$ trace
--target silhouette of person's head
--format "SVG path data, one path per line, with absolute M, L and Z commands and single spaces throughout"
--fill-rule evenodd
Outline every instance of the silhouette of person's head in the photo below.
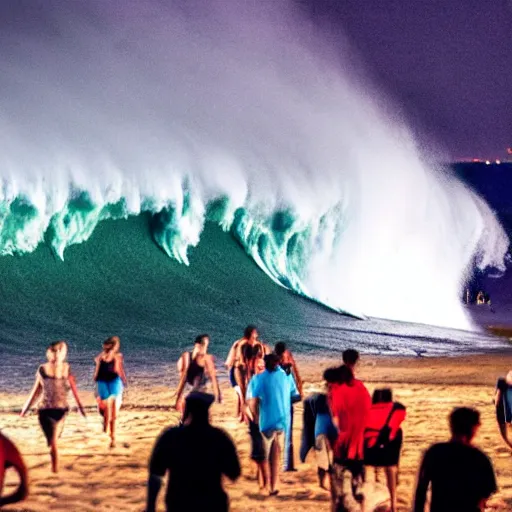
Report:
M 209 345 L 210 340 L 208 334 L 201 334 L 195 338 L 194 343 L 195 346 L 198 347 L 199 351 L 200 352 L 204 354 L 206 353 Z
M 185 403 L 185 408 L 183 418 L 183 424 L 188 425 L 209 424 L 209 409 L 215 398 L 212 394 L 197 392 L 191 392 L 187 397 Z
M 356 365 L 359 360 L 359 353 L 357 350 L 351 349 L 346 349 L 342 354 L 343 363 L 347 366 L 353 371 Z
M 449 421 L 453 440 L 455 440 L 470 444 L 477 432 L 480 425 L 480 413 L 476 410 L 471 408 L 463 407 L 452 410 Z
M 350 385 L 354 379 L 354 376 L 351 368 L 346 365 L 343 365 L 339 367 L 330 368 L 326 369 L 323 376 L 325 381 L 329 384 L 346 384 Z
M 388 388 L 382 388 L 380 389 L 376 389 L 373 394 L 372 397 L 372 403 L 374 404 L 385 403 L 389 403 L 393 401 L 392 389 Z
M 245 328 L 244 333 L 244 338 L 253 342 L 257 341 L 259 332 L 258 334 L 257 328 L 253 325 L 250 325 Z
M 281 359 L 286 350 L 286 344 L 283 342 L 277 342 L 274 349 L 274 353 Z
M 272 353 L 271 354 L 267 354 L 264 358 L 265 365 L 265 369 L 270 372 L 274 371 L 278 368 L 279 364 L 279 358 L 276 354 Z

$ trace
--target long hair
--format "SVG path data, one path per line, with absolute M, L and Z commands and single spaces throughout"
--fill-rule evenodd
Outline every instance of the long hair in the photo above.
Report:
M 115 353 L 119 351 L 120 347 L 120 338 L 117 336 L 112 336 L 103 342 L 103 350 L 107 353 L 115 352 L 113 353 Z

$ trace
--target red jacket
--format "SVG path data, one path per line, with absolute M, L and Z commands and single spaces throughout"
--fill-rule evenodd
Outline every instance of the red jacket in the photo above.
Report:
M 367 422 L 367 418 L 371 405 L 371 398 L 369 393 L 364 385 L 361 381 L 354 379 L 351 384 L 335 384 L 331 385 L 328 393 L 329 404 L 334 423 L 338 430 L 338 436 L 334 446 L 334 457 L 343 460 L 363 460 L 364 456 L 364 433 Z

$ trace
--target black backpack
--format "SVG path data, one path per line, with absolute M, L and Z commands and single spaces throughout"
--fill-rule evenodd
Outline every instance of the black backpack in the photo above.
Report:
M 366 465 L 375 466 L 382 466 L 386 465 L 386 461 L 388 458 L 390 450 L 397 450 L 390 438 L 391 430 L 389 423 L 393 414 L 398 408 L 395 403 L 394 403 L 383 427 L 378 431 L 378 435 L 375 443 L 372 447 L 368 445 L 368 440 L 365 439 L 364 446 L 364 460 Z M 366 429 L 370 431 L 374 429 Z

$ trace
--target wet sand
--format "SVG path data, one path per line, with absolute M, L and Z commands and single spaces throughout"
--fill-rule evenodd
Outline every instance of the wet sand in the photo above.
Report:
M 25 457 L 31 477 L 30 497 L 20 506 L 6 507 L 2 510 L 47 511 L 51 510 L 84 511 L 143 511 L 144 505 L 147 462 L 155 438 L 163 428 L 176 423 L 178 415 L 172 408 L 174 390 L 164 387 L 142 387 L 133 382 L 125 394 L 125 405 L 119 418 L 117 447 L 110 450 L 108 438 L 101 431 L 100 417 L 95 413 L 93 393 L 83 393 L 84 403 L 89 406 L 87 423 L 75 411 L 69 414 L 60 444 L 61 470 L 57 476 L 50 474 L 50 460 L 35 413 L 21 420 L 16 414 L 26 397 L 19 395 L 0 395 L 0 429 L 18 445 Z M 448 438 L 447 416 L 453 407 L 463 405 L 475 407 L 482 413 L 482 426 L 476 442 L 491 458 L 495 467 L 500 491 L 490 500 L 488 510 L 512 511 L 512 455 L 501 440 L 495 420 L 492 399 L 496 378 L 512 368 L 512 354 L 456 358 L 403 358 L 365 357 L 358 376 L 366 382 L 370 391 L 386 382 L 393 388 L 396 399 L 406 405 L 408 416 L 404 425 L 405 436 L 398 493 L 400 511 L 409 511 L 420 457 L 429 444 Z M 313 453 L 305 464 L 297 463 L 298 472 L 284 474 L 280 496 L 270 498 L 258 491 L 254 468 L 248 457 L 250 445 L 246 427 L 235 420 L 233 412 L 235 407 L 234 393 L 223 383 L 224 403 L 213 407 L 213 424 L 227 430 L 236 442 L 244 471 L 238 482 L 226 485 L 233 511 L 249 511 L 300 510 L 321 512 L 329 510 L 329 494 L 317 486 L 316 469 Z M 308 357 L 299 359 L 307 393 L 322 390 L 321 375 L 324 368 L 339 361 Z M 294 434 L 296 454 L 300 445 L 302 406 L 297 404 Z M 12 486 L 12 475 L 6 483 Z M 159 510 L 163 510 L 162 498 Z

